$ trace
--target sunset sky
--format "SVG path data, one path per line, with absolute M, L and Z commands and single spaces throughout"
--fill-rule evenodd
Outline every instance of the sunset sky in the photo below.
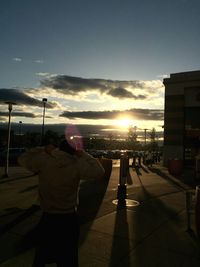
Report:
M 114 125 L 125 128 L 130 124 L 139 128 L 155 128 L 161 131 L 163 123 L 164 93 L 163 78 L 169 77 L 170 73 L 199 70 L 200 46 L 200 33 L 199 29 L 200 21 L 200 0 L 170 0 L 166 1 L 158 0 L 71 0 L 0 0 L 0 27 L 1 31 L 0 54 L 0 122 L 7 122 L 8 116 L 6 101 L 14 101 L 17 105 L 13 106 L 12 122 L 35 123 L 42 123 L 42 98 L 48 98 L 45 122 L 52 124 L 61 123 Z

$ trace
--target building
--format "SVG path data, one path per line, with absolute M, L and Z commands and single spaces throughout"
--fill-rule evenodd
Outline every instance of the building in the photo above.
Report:
M 190 71 L 192 72 L 187 72 L 171 74 L 170 78 L 166 78 L 163 82 L 165 86 L 165 104 L 164 127 L 164 150 L 163 157 L 164 165 L 167 166 L 168 160 L 176 158 L 184 161 L 184 165 L 193 165 L 195 161 L 195 157 L 200 151 L 200 71 Z

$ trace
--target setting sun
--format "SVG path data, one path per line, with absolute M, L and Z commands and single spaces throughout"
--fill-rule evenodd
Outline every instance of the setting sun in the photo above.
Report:
M 117 126 L 118 126 L 126 131 L 127 131 L 128 127 L 132 125 L 133 123 L 133 121 L 129 118 L 121 118 L 115 121 Z

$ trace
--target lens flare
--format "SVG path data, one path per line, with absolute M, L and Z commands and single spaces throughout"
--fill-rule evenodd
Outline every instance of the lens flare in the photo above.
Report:
M 82 137 L 77 127 L 75 126 L 77 125 L 70 124 L 66 126 L 65 131 L 65 138 L 70 145 L 75 149 L 78 150 L 82 150 L 83 148 L 83 142 Z

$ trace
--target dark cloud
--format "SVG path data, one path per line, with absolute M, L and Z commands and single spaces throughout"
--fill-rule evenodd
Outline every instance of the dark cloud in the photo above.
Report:
M 71 94 L 76 94 L 83 91 L 93 90 L 97 89 L 101 91 L 103 91 L 107 90 L 105 83 L 104 85 L 104 80 L 98 79 L 85 79 L 77 77 L 68 76 L 64 75 L 58 75 L 48 78 L 47 78 L 41 81 L 41 85 L 47 87 L 53 88 L 54 89 Z
M 147 98 L 143 95 L 139 95 L 137 96 L 133 94 L 129 91 L 123 88 L 119 87 L 118 88 L 112 89 L 109 91 L 108 90 L 108 95 L 110 95 L 114 97 L 123 98 L 129 98 L 140 99 L 144 99 Z
M 113 97 L 122 98 L 145 99 L 147 95 L 136 95 L 131 92 L 131 91 L 126 89 L 126 87 L 130 87 L 143 89 L 145 85 L 143 82 L 137 81 L 119 81 L 100 79 L 87 79 L 78 77 L 74 77 L 65 75 L 58 75 L 52 77 L 46 78 L 42 80 L 41 81 L 41 86 L 47 87 L 51 88 L 68 95 L 76 95 L 81 92 L 86 92 L 95 90 L 112 96 Z
M 76 112 L 66 111 L 59 115 L 62 117 L 66 117 L 70 119 L 115 119 L 121 116 L 127 117 L 140 120 L 163 120 L 163 116 L 164 114 L 163 110 L 157 109 L 128 109 L 130 110 L 118 111 L 120 110 L 106 111 L 82 111 Z
M 33 118 L 42 117 L 42 115 L 36 115 L 32 113 L 26 112 L 12 112 L 12 116 L 15 117 L 26 117 Z M 0 117 L 6 117 L 8 116 L 8 112 L 1 112 L 0 110 Z
M 43 117 L 42 113 L 41 115 L 36 115 L 32 113 L 26 112 L 12 112 L 11 115 L 12 113 L 12 117 L 19 117 L 34 118 L 32 119 L 37 118 L 41 118 Z M 0 121 L 7 121 L 8 119 L 8 112 L 9 111 L 5 112 L 0 111 Z M 45 118 L 53 118 L 52 116 L 46 115 Z
M 66 117 L 70 119 L 75 119 L 79 118 L 86 119 L 114 119 L 117 113 L 116 111 L 84 111 L 74 112 L 66 111 L 59 115 L 62 117 Z
M 11 89 L 0 89 L 0 104 L 4 104 L 7 102 L 13 102 L 18 105 L 24 105 L 37 106 L 42 107 L 43 105 L 42 101 L 39 100 L 29 96 L 25 93 L 25 90 Z M 52 108 L 54 107 L 54 104 L 50 103 L 47 103 L 45 107 Z

